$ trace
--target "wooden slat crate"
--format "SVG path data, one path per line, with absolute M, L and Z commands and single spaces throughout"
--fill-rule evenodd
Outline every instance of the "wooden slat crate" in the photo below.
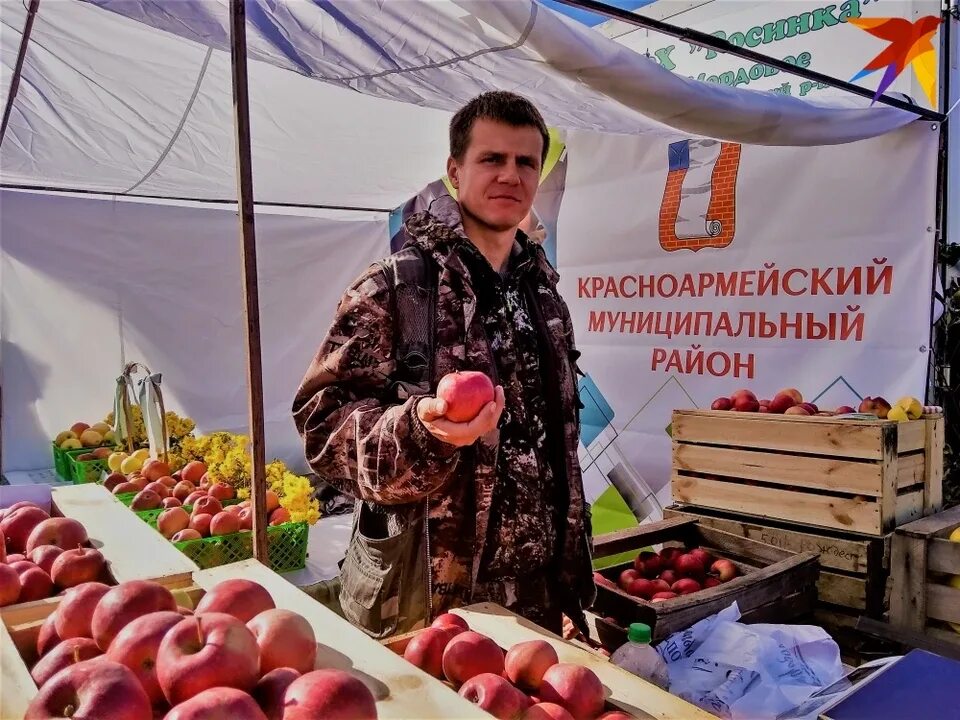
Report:
M 844 420 L 823 416 L 793 416 L 723 411 L 678 410 L 673 412 L 672 497 L 675 502 L 849 532 L 880 536 L 893 531 L 896 526 L 938 511 L 942 507 L 943 415 L 933 415 L 909 422 Z
M 960 542 L 948 540 L 949 536 L 960 527 L 960 507 L 955 507 L 937 514 L 905 525 L 897 529 L 894 535 L 891 554 L 891 570 L 894 581 L 890 606 L 889 623 L 894 628 L 919 633 L 960 647 Z
M 744 622 L 784 622 L 811 611 L 815 602 L 818 571 L 817 556 L 811 552 L 794 553 L 744 537 L 712 528 L 693 518 L 675 517 L 633 528 L 594 537 L 595 554 L 600 557 L 630 551 L 639 551 L 654 544 L 674 545 L 692 548 L 702 546 L 716 556 L 731 559 L 738 567 L 741 575 L 721 585 L 677 598 L 653 603 L 630 595 L 620 590 L 598 585 L 594 612 L 602 617 L 598 622 L 598 630 L 608 647 L 615 647 L 623 641 L 623 628 L 631 622 L 642 622 L 651 626 L 655 643 L 737 602 Z M 599 571 L 615 583 L 621 572 L 633 564 L 625 563 Z M 618 622 L 614 624 L 605 619 L 611 617 Z
M 489 720 L 488 715 L 443 684 L 410 664 L 353 626 L 257 561 L 251 560 L 193 573 L 186 583 L 172 587 L 179 604 L 192 608 L 207 589 L 228 578 L 243 578 L 256 581 L 268 589 L 277 607 L 297 612 L 310 622 L 318 641 L 317 667 L 338 669 L 351 672 L 366 683 L 376 697 L 378 718 L 438 720 L 453 718 Z M 44 619 L 58 607 L 59 597 L 13 608 L 0 609 L 0 718 L 20 718 L 37 690 L 30 676 L 27 663 L 33 662 L 37 635 Z
M 791 552 L 811 552 L 816 553 L 821 567 L 817 584 L 818 605 L 831 610 L 879 618 L 885 614 L 889 592 L 889 552 L 892 533 L 879 537 L 824 530 L 775 521 L 770 521 L 693 506 L 675 505 L 664 509 L 664 517 L 678 517 L 695 518 L 703 525 L 761 542 Z
M 451 611 L 466 620 L 471 629 L 490 638 L 505 650 L 517 643 L 530 640 L 545 640 L 556 649 L 560 662 L 582 665 L 595 673 L 603 684 L 607 693 L 608 710 L 623 710 L 639 720 L 716 720 L 713 716 L 677 697 L 611 663 L 603 656 L 572 644 L 547 630 L 497 605 L 486 603 L 479 603 Z M 422 630 L 401 635 L 382 641 L 385 646 L 401 657 L 408 642 Z M 485 718 L 493 717 L 483 712 Z

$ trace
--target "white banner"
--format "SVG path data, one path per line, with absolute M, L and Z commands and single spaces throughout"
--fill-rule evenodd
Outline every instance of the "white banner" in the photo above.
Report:
M 806 399 L 825 409 L 857 404 L 866 395 L 882 395 L 892 402 L 905 393 L 923 397 L 927 370 L 934 235 L 937 134 L 928 122 L 918 122 L 886 137 L 847 145 L 817 148 L 769 148 L 694 140 L 657 144 L 633 138 L 579 133 L 570 136 L 567 190 L 560 214 L 558 259 L 563 294 L 570 305 L 585 373 L 583 432 L 588 495 L 598 497 L 615 473 L 627 473 L 643 494 L 653 492 L 663 504 L 669 501 L 670 425 L 673 408 L 708 408 L 714 399 L 744 387 L 767 399 L 786 386 L 800 389 Z

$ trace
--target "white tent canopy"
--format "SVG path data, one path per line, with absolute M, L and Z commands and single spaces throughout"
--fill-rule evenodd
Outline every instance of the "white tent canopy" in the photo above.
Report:
M 559 128 L 668 137 L 679 132 L 753 144 L 812 145 L 849 142 L 882 134 L 912 121 L 910 113 L 838 95 L 828 104 L 701 83 L 667 72 L 650 59 L 530 0 L 333 0 L 326 2 L 250 0 L 247 4 L 255 190 L 257 201 L 388 208 L 400 203 L 436 174 L 435 156 L 443 154 L 448 113 L 483 90 L 496 87 L 524 92 L 542 109 L 549 123 Z M 23 73 L 23 79 L 0 157 L 3 182 L 157 196 L 222 199 L 235 197 L 227 1 L 171 2 L 152 0 L 66 0 L 41 3 Z M 2 0 L 4 88 L 8 83 L 26 13 L 20 0 Z

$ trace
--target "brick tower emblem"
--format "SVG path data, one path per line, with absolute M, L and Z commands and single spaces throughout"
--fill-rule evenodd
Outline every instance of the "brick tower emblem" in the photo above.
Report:
M 741 148 L 739 144 L 707 139 L 690 139 L 670 144 L 668 148 L 668 172 L 659 215 L 659 239 L 661 247 L 668 252 L 686 249 L 695 252 L 705 247 L 724 248 L 733 241 L 736 228 L 736 186 Z

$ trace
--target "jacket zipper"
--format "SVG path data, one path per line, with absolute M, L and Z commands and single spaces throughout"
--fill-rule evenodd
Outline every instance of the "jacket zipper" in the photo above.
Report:
M 430 543 L 429 523 L 430 505 L 430 499 L 428 495 L 425 501 L 424 533 L 426 554 L 425 572 L 426 586 L 426 609 L 427 615 L 425 624 L 428 626 L 432 623 L 433 619 L 432 582 L 432 563 Z

